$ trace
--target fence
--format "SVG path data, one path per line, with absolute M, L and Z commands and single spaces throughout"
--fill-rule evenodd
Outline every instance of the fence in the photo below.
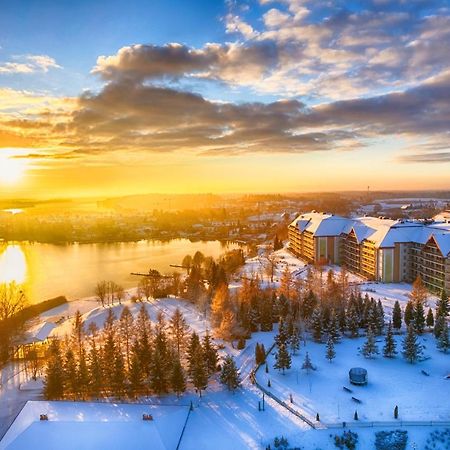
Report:
M 254 369 L 253 368 L 250 374 L 250 378 L 253 384 L 261 391 L 266 395 L 271 398 L 283 407 L 306 423 L 315 430 L 317 428 L 316 424 L 286 403 L 264 387 L 257 382 L 256 378 L 256 374 L 261 365 L 262 364 L 258 364 Z M 276 344 L 274 343 L 266 353 L 266 358 L 274 348 Z
M 398 420 L 394 421 L 371 421 L 367 422 L 361 421 L 341 422 L 337 423 L 322 423 L 327 428 L 364 428 L 387 427 L 401 427 L 422 426 L 445 427 L 450 427 L 450 421 L 407 421 Z

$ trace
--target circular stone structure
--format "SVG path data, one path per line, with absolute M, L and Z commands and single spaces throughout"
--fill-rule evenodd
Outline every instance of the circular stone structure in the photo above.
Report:
M 368 381 L 368 373 L 366 369 L 357 367 L 355 368 L 351 368 L 349 372 L 349 382 L 355 385 L 366 385 Z

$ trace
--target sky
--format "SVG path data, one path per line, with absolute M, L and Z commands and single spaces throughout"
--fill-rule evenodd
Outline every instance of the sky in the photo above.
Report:
M 278 0 L 139 0 L 69 0 L 0 0 L 0 197 L 22 197 L 109 196 L 151 192 L 180 193 L 290 192 L 380 189 L 450 189 L 450 7 L 447 0 Z

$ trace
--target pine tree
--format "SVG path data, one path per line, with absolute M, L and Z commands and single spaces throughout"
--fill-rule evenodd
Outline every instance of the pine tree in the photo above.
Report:
M 409 327 L 410 324 L 413 320 L 414 322 L 414 305 L 410 299 L 407 304 L 405 308 L 404 317 L 404 321 L 407 327 Z
M 176 348 L 178 357 L 181 355 L 181 350 L 183 350 L 185 340 L 187 335 L 189 331 L 189 326 L 188 326 L 184 317 L 179 308 L 176 308 L 170 320 L 169 325 L 169 335 Z
M 328 335 L 333 341 L 335 343 L 337 342 L 340 336 L 339 329 L 339 325 L 337 317 L 335 310 L 332 310 L 330 317 L 328 328 Z
M 202 395 L 202 390 L 206 389 L 208 382 L 208 374 L 202 351 L 201 346 L 199 346 L 193 356 L 193 357 L 190 369 L 190 375 L 191 381 L 199 393 L 200 398 Z
M 441 293 L 441 298 L 437 301 L 436 306 L 436 316 L 440 316 L 445 317 L 449 315 L 450 313 L 450 301 L 444 288 Z
M 275 370 L 276 369 L 281 370 L 284 375 L 286 369 L 290 369 L 291 365 L 291 358 L 285 344 L 284 345 L 283 343 L 278 346 L 278 350 L 275 356 L 276 361 L 274 365 Z
M 218 358 L 217 351 L 215 347 L 212 342 L 211 337 L 207 331 L 204 336 L 202 342 L 202 347 L 203 353 L 206 363 L 207 370 L 209 375 L 215 373 L 217 369 L 217 364 Z
M 223 363 L 220 377 L 220 381 L 227 386 L 229 390 L 233 391 L 238 388 L 240 384 L 240 380 L 239 373 L 234 360 L 232 356 L 227 355 Z
M 75 356 L 70 346 L 66 351 L 64 356 L 63 371 L 65 389 L 65 393 L 73 395 L 78 392 L 76 363 Z
M 376 308 L 377 308 L 377 332 L 380 336 L 383 332 L 384 326 L 384 320 L 385 318 L 383 306 L 381 302 L 381 300 L 378 300 Z
M 330 363 L 331 363 L 334 358 L 335 358 L 336 354 L 334 347 L 334 341 L 330 335 L 327 342 L 326 351 L 326 359 L 328 359 Z
M 403 341 L 403 346 L 402 353 L 405 359 L 407 359 L 411 364 L 416 362 L 420 358 L 422 354 L 422 347 L 418 341 L 416 332 L 413 325 L 409 324 L 407 331 L 407 335 Z
M 432 328 L 434 325 L 434 317 L 433 312 L 431 308 L 429 308 L 426 319 L 426 323 L 427 327 Z
M 300 348 L 300 335 L 298 327 L 294 327 L 293 332 L 290 339 L 290 347 L 293 354 L 296 355 L 297 353 Z
M 197 353 L 202 351 L 200 341 L 198 334 L 194 331 L 193 331 L 190 338 L 187 350 L 188 371 L 189 375 L 192 375 L 193 369 L 195 364 L 195 360 Z
M 112 386 L 112 391 L 115 396 L 121 397 L 124 391 L 125 385 L 125 365 L 124 358 L 121 351 L 119 349 L 116 353 L 112 368 L 112 377 L 111 379 L 112 383 L 111 388 Z
M 347 323 L 347 327 L 349 331 L 352 338 L 355 338 L 359 336 L 359 319 L 355 306 L 351 305 L 347 311 L 347 318 L 346 316 Z
M 374 332 L 373 334 L 372 328 L 369 328 L 367 334 L 367 339 L 365 343 L 362 348 L 362 353 L 365 358 L 371 358 L 375 356 L 375 355 L 379 353 L 377 345 L 375 341 Z
M 49 347 L 49 353 L 44 383 L 44 397 L 49 400 L 54 400 L 63 398 L 64 394 L 64 378 L 63 365 L 59 339 L 53 339 Z
M 434 327 L 434 334 L 437 340 L 439 338 L 444 327 L 446 320 L 443 316 L 441 316 L 437 315 Z
M 313 339 L 317 342 L 321 342 L 322 336 L 322 316 L 320 308 L 316 308 L 313 313 L 311 317 L 311 325 L 313 332 Z
M 301 368 L 307 371 L 307 374 L 309 374 L 311 370 L 314 370 L 314 367 L 311 360 L 308 352 L 306 352 L 305 358 Z
M 443 327 L 438 340 L 437 345 L 438 349 L 445 353 L 449 352 L 450 346 L 450 341 L 449 330 L 448 325 L 446 321 L 444 321 Z
M 401 328 L 402 322 L 402 312 L 398 300 L 396 300 L 394 305 L 392 317 L 392 320 L 393 328 L 398 330 Z
M 138 350 L 135 345 L 131 353 L 130 364 L 128 375 L 130 386 L 131 392 L 135 395 L 139 395 L 143 386 L 143 376 L 141 368 L 139 359 Z
M 150 363 L 150 385 L 152 390 L 158 394 L 166 393 L 168 391 L 169 381 L 169 374 L 173 356 L 170 354 L 166 336 L 164 329 L 164 324 L 161 322 L 157 329 L 154 337 L 152 357 Z
M 126 366 L 128 370 L 130 366 L 130 350 L 133 331 L 133 316 L 128 306 L 124 306 L 120 318 L 119 326 L 120 328 L 120 334 L 121 340 L 124 346 L 125 354 Z
M 103 378 L 101 358 L 94 339 L 92 341 L 91 348 L 89 354 L 88 370 L 89 372 L 89 383 L 90 391 L 95 397 L 99 396 L 103 386 Z
M 186 381 L 184 372 L 179 358 L 177 356 L 173 362 L 170 380 L 171 388 L 176 394 L 178 398 L 186 389 Z
M 414 326 L 417 332 L 417 333 L 422 334 L 424 330 L 425 326 L 425 315 L 424 310 L 423 303 L 419 301 L 415 303 L 414 308 Z
M 78 362 L 77 373 L 77 377 L 78 393 L 83 399 L 88 392 L 89 384 L 89 372 L 86 359 L 86 353 L 83 345 L 82 345 L 80 354 Z
M 397 352 L 396 349 L 396 344 L 393 333 L 392 326 L 392 322 L 389 322 L 386 334 L 385 343 L 385 344 L 383 348 L 383 355 L 388 358 L 390 358 L 394 357 Z

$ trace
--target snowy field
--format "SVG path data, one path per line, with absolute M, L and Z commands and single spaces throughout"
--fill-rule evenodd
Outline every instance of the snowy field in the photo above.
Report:
M 35 448 L 38 442 L 39 447 L 48 450 L 59 450 L 63 448 L 67 450 L 91 450 L 108 449 L 112 450 L 141 449 L 163 450 L 176 448 L 189 410 L 189 406 L 159 406 L 130 404 L 59 402 L 40 402 L 30 401 L 25 406 L 0 443 L 0 450 L 23 450 Z M 143 413 L 153 415 L 154 421 L 142 421 Z M 49 421 L 43 421 L 39 420 L 40 414 L 47 414 Z
M 320 413 L 320 420 L 325 423 L 352 422 L 355 410 L 358 411 L 359 421 L 392 421 L 394 406 L 399 405 L 399 419 L 407 421 L 450 421 L 450 380 L 444 378 L 450 371 L 450 356 L 436 350 L 435 339 L 430 333 L 420 338 L 425 348 L 424 355 L 430 359 L 411 365 L 398 355 L 393 359 L 384 358 L 380 355 L 372 359 L 367 359 L 360 355 L 358 349 L 363 345 L 365 338 L 352 339 L 344 338 L 335 348 L 337 357 L 330 363 L 325 358 L 326 346 L 309 341 L 301 349 L 298 355 L 292 357 L 292 367 L 284 375 L 273 369 L 274 359 L 273 353 L 268 359 L 269 373 L 265 373 L 264 366 L 258 371 L 257 378 L 262 386 L 267 386 L 269 378 L 271 382 L 270 391 L 288 403 L 292 393 L 294 402 L 293 407 L 315 421 L 316 413 Z M 351 367 L 365 367 L 368 371 L 369 382 L 367 386 L 354 386 L 349 383 L 348 372 Z M 307 350 L 316 369 L 308 374 L 301 368 Z M 400 353 L 402 336 L 396 336 L 398 353 Z M 381 354 L 384 339 L 380 337 L 378 345 Z M 350 388 L 352 393 L 346 392 L 342 386 Z M 361 403 L 354 401 L 352 397 L 359 399 Z M 422 374 L 423 369 L 429 376 Z

